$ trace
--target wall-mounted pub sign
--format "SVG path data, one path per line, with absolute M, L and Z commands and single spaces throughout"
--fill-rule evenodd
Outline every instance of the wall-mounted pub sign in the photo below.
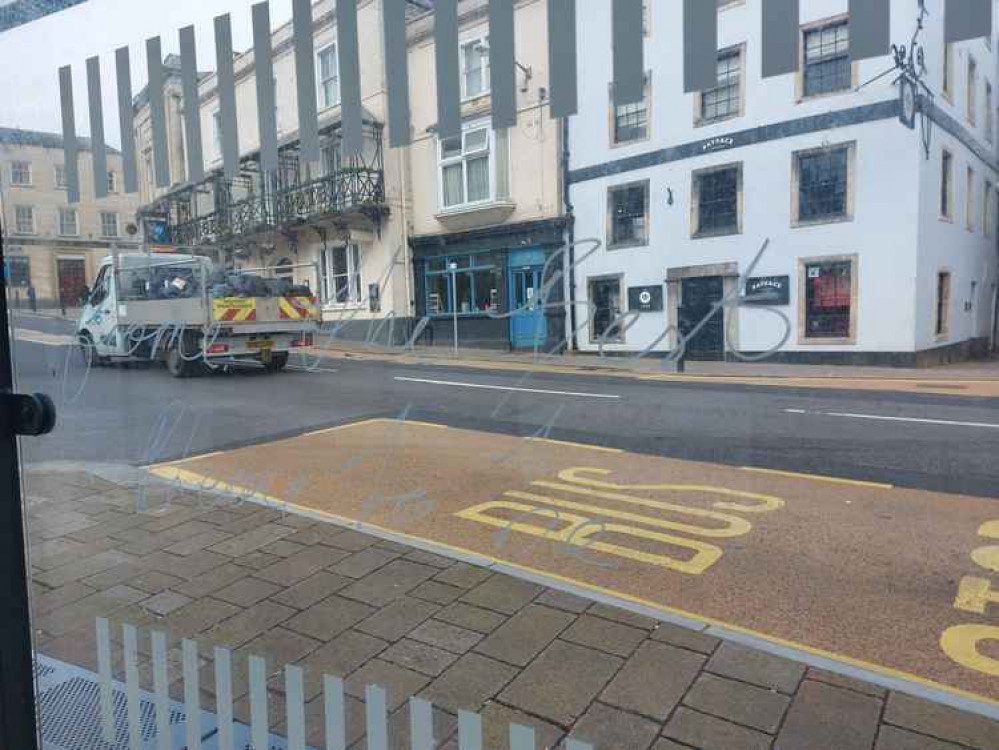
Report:
M 742 304 L 753 305 L 776 305 L 781 306 L 789 304 L 789 294 L 790 276 L 777 276 L 752 277 L 747 280 L 745 287 L 745 298 Z

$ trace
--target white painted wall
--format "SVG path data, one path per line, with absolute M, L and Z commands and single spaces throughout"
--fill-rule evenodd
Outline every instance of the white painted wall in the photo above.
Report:
M 789 317 L 793 330 L 785 349 L 803 351 L 912 351 L 931 347 L 937 264 L 946 260 L 952 269 L 954 298 L 978 276 L 981 300 L 991 293 L 996 261 L 995 239 L 985 238 L 980 219 L 976 233 L 963 229 L 963 168 L 973 153 L 955 141 L 958 222 L 954 226 L 938 221 L 940 129 L 934 129 L 934 159 L 923 160 L 919 131 L 908 131 L 894 118 L 734 148 L 572 185 L 576 241 L 592 237 L 607 241 L 607 187 L 644 179 L 651 180 L 650 239 L 647 247 L 597 251 L 576 269 L 576 299 L 587 300 L 589 277 L 624 273 L 623 300 L 629 286 L 664 284 L 667 268 L 737 261 L 743 273 L 765 237 L 772 244 L 753 274 L 791 276 L 791 305 L 779 308 Z M 680 3 L 653 2 L 650 32 L 645 41 L 646 65 L 652 76 L 650 140 L 619 147 L 610 146 L 608 85 L 611 79 L 610 4 L 595 4 L 579 17 L 580 113 L 569 122 L 572 170 L 769 124 L 897 98 L 891 75 L 861 90 L 798 101 L 795 76 L 761 79 L 761 0 L 747 0 L 719 12 L 719 48 L 744 43 L 745 110 L 740 117 L 702 127 L 694 126 L 695 96 L 682 93 L 682 20 Z M 812 344 L 798 337 L 798 257 L 858 254 L 857 338 L 854 344 Z M 791 176 L 793 151 L 856 141 L 853 220 L 807 227 L 791 226 Z M 691 171 L 732 162 L 743 163 L 743 234 L 709 239 L 691 239 Z M 775 316 L 750 308 L 739 310 L 736 340 L 743 351 L 766 350 L 779 341 L 784 327 Z M 923 37 L 931 87 L 940 90 L 943 0 L 929 0 L 930 16 Z M 984 145 L 984 80 L 993 81 L 993 108 L 999 100 L 995 54 L 979 40 L 957 46 L 973 49 L 979 64 L 979 110 L 974 136 Z M 642 314 L 622 344 L 606 344 L 605 350 L 639 350 L 654 341 L 667 326 L 667 312 Z M 909 40 L 915 27 L 915 3 L 898 0 L 892 3 L 892 40 Z M 948 343 L 986 334 L 982 301 L 965 322 L 955 311 Z M 847 0 L 817 0 L 802 4 L 802 25 L 847 12 Z M 955 54 L 955 105 L 944 105 L 964 123 L 963 60 Z M 856 64 L 856 80 L 864 83 L 892 65 L 888 56 Z M 577 339 L 583 350 L 595 350 L 585 326 Z M 989 169 L 978 163 L 979 207 L 982 185 Z M 666 205 L 667 187 L 673 191 L 674 205 Z M 586 321 L 580 306 L 578 325 Z M 666 340 L 654 348 L 669 349 Z

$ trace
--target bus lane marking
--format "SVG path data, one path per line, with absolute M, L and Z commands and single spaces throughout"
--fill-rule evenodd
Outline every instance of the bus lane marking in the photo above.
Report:
M 713 502 L 711 507 L 730 511 L 759 514 L 778 510 L 784 506 L 784 500 L 774 496 L 708 485 L 658 484 L 633 485 L 619 484 L 592 478 L 610 475 L 611 470 L 587 467 L 572 467 L 558 472 L 557 477 L 563 481 L 533 480 L 530 485 L 563 494 L 570 493 L 647 508 L 666 514 L 679 514 L 717 521 L 720 525 L 704 526 L 569 500 L 549 494 L 511 490 L 503 492 L 506 498 L 477 504 L 453 513 L 458 518 L 491 526 L 507 532 L 517 532 L 691 575 L 701 575 L 723 557 L 722 547 L 696 537 L 723 539 L 744 536 L 752 530 L 752 523 L 743 517 L 672 502 L 667 502 L 622 493 L 618 490 L 713 494 L 752 501 L 749 505 L 728 499 Z M 683 558 L 661 551 L 653 552 L 593 538 L 600 534 L 617 535 L 693 552 L 692 556 Z M 555 522 L 556 526 L 528 523 L 523 519 L 530 516 Z M 497 511 L 518 513 L 514 519 L 493 513 Z M 610 522 L 596 519 L 615 519 Z
M 951 660 L 964 667 L 990 676 L 999 677 L 999 658 L 982 653 L 981 644 L 988 642 L 999 645 L 999 610 L 989 609 L 989 605 L 999 605 L 999 590 L 993 588 L 991 579 L 979 576 L 967 575 L 961 579 L 953 605 L 956 610 L 988 617 L 992 615 L 992 623 L 970 622 L 948 627 L 940 636 L 940 647 Z M 986 545 L 974 549 L 970 554 L 971 559 L 982 569 L 999 574 L 999 545 Z M 977 534 L 984 539 L 999 540 L 999 519 L 982 523 Z

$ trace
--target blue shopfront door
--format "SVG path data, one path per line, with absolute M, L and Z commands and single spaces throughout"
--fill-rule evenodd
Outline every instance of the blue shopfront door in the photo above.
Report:
M 545 259 L 543 250 L 525 250 L 511 252 L 509 258 L 510 300 L 511 314 L 511 340 L 513 348 L 531 348 L 542 345 L 545 340 L 547 331 L 544 307 L 540 298 L 541 293 L 543 269 Z

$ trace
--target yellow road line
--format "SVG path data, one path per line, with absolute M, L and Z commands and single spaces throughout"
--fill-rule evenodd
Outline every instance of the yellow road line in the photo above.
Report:
M 325 428 L 302 434 L 295 437 L 306 437 L 328 433 L 357 427 L 366 425 L 379 423 L 386 420 L 378 418 L 365 420 L 339 425 L 333 427 Z
M 530 436 L 523 439 L 534 442 L 541 442 L 551 444 L 592 450 L 596 451 L 616 454 L 620 454 L 624 452 L 622 449 L 582 443 Z
M 741 470 L 749 472 L 780 476 L 813 480 L 846 485 L 872 488 L 877 489 L 895 489 L 893 484 L 850 479 L 820 475 L 755 467 L 742 466 Z
M 341 526 L 362 531 L 369 530 L 486 561 L 490 566 L 501 565 L 538 577 L 556 581 L 663 613 L 699 622 L 734 632 L 755 637 L 768 642 L 815 656 L 836 661 L 887 677 L 904 680 L 959 697 L 999 708 L 999 702 L 985 696 L 930 680 L 911 673 L 880 665 L 786 639 L 717 619 L 631 595 L 621 591 L 524 565 L 455 545 L 402 532 L 375 524 L 361 521 L 264 495 L 269 507 L 283 508 L 306 515 L 317 516 Z M 177 470 L 176 479 L 193 481 L 214 481 L 210 477 L 185 470 Z M 159 477 L 165 474 L 154 471 Z M 261 497 L 257 492 L 251 497 Z

